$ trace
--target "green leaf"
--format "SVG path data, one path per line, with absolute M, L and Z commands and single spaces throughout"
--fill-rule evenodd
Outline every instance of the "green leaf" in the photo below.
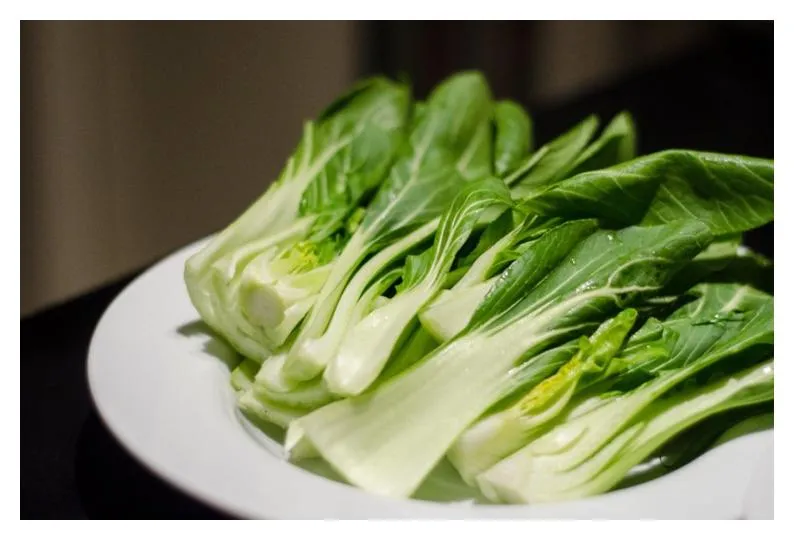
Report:
M 581 174 L 563 181 L 534 196 L 526 204 L 528 211 L 568 218 L 597 218 L 613 228 L 633 224 L 653 225 L 684 219 L 696 219 L 706 224 L 715 236 L 735 234 L 759 227 L 771 221 L 774 215 L 773 194 L 774 165 L 771 160 L 684 150 L 670 150 L 649 155 L 606 169 Z
M 553 219 L 547 219 L 531 214 L 521 226 L 510 231 L 504 228 L 514 221 L 512 213 L 502 215 L 485 229 L 473 251 L 467 254 L 460 264 L 472 266 L 468 273 L 463 276 L 450 294 L 444 294 L 433 302 L 421 315 L 422 324 L 439 339 L 447 340 L 460 331 L 471 318 L 473 303 L 477 303 L 484 293 L 483 282 L 513 261 L 532 243 L 530 241 L 558 223 Z M 573 162 L 577 149 L 586 143 L 597 125 L 594 117 L 585 121 L 570 132 L 539 151 L 508 183 L 523 175 L 522 183 L 537 180 L 541 182 L 553 182 L 577 172 L 610 165 L 634 157 L 635 147 L 635 135 L 632 121 L 629 113 L 621 113 L 609 124 L 600 138 L 583 150 Z M 527 196 L 531 191 L 523 191 L 520 185 L 512 190 L 514 195 Z M 534 185 L 533 190 L 542 188 L 541 183 Z M 548 175 L 549 171 L 558 169 L 556 173 Z
M 379 384 L 405 371 L 422 360 L 428 354 L 434 350 L 439 344 L 429 332 L 425 331 L 422 327 L 417 325 L 412 333 L 406 340 L 400 349 L 390 359 L 383 371 L 376 384 Z
M 495 207 L 503 208 L 512 205 L 509 191 L 501 180 L 490 178 L 469 184 L 452 202 L 443 214 L 432 246 L 427 255 L 411 259 L 411 266 L 406 272 L 405 286 L 392 298 L 355 324 L 351 325 L 339 348 L 339 352 L 332 357 L 324 374 L 326 382 L 333 392 L 342 395 L 357 395 L 365 390 L 374 382 L 401 341 L 410 331 L 419 311 L 436 295 L 443 285 L 459 250 L 463 247 L 483 212 Z
M 357 86 L 316 121 L 307 123 L 301 141 L 278 178 L 256 202 L 186 262 L 184 279 L 192 302 L 204 321 L 225 338 L 243 354 L 259 362 L 280 344 L 288 329 L 270 334 L 255 322 L 249 321 L 241 311 L 239 299 L 241 272 L 255 259 L 262 268 L 271 261 L 278 262 L 284 250 L 298 242 L 307 241 L 315 246 L 320 259 L 331 260 L 349 237 L 344 229 L 348 218 L 382 181 L 404 143 L 409 99 L 407 88 L 382 79 L 373 79 Z M 289 298 L 273 296 L 274 304 L 263 310 L 283 320 L 292 302 Z M 263 284 L 272 292 L 280 287 L 270 282 Z
M 711 277 L 728 266 L 738 255 L 742 240 L 741 234 L 733 234 L 717 239 L 705 250 L 696 257 L 679 272 L 671 281 L 665 289 L 665 294 L 672 295 L 678 295 L 686 293 L 691 288 L 704 281 L 711 281 Z
M 702 282 L 746 284 L 768 293 L 773 293 L 774 287 L 774 266 L 772 261 L 741 244 L 741 238 L 737 234 L 714 243 L 705 251 L 678 273 L 665 289 L 664 294 L 671 295 L 681 294 Z
M 741 309 L 742 317 L 718 317 L 726 327 L 721 336 L 702 354 L 679 367 L 669 366 L 654 379 L 612 400 L 608 403 L 559 425 L 477 478 L 488 497 L 513 502 L 534 502 L 558 500 L 595 494 L 608 490 L 620 481 L 624 474 L 676 433 L 697 421 L 728 408 L 744 406 L 772 399 L 773 372 L 770 364 L 755 365 L 771 356 L 773 347 L 773 299 L 755 290 L 733 295 L 720 313 L 732 313 Z M 718 381 L 703 388 L 703 382 Z
M 510 375 L 518 360 L 529 354 L 537 355 L 622 309 L 630 302 L 657 291 L 674 271 L 704 248 L 711 239 L 707 229 L 696 221 L 652 227 L 634 227 L 615 232 L 603 231 L 593 233 L 544 279 L 531 290 L 514 290 L 503 317 L 498 312 L 490 315 L 481 326 L 474 327 L 431 353 L 407 371 L 364 394 L 332 403 L 302 418 L 301 425 L 305 435 L 324 458 L 351 483 L 374 493 L 391 496 L 406 496 L 413 492 L 464 429 L 511 388 Z M 422 422 L 405 420 L 422 417 Z
M 389 176 L 370 205 L 361 227 L 371 243 L 378 244 L 380 235 L 392 237 L 409 227 L 414 228 L 436 217 L 443 211 L 466 180 L 479 179 L 491 174 L 491 145 L 488 133 L 488 124 L 492 111 L 489 88 L 480 74 L 466 73 L 447 80 L 434 91 L 428 100 L 424 114 L 412 126 L 409 145 L 404 148 L 403 153 L 391 169 Z
M 590 338 L 580 337 L 578 352 L 555 372 L 533 387 L 513 405 L 478 421 L 467 429 L 457 440 L 448 453 L 449 459 L 468 483 L 473 484 L 476 476 L 510 454 L 521 448 L 562 414 L 577 389 L 579 381 L 585 376 L 601 376 L 621 348 L 637 317 L 636 310 L 628 309 L 601 324 Z M 541 365 L 545 363 L 545 359 L 541 359 Z
M 503 212 L 486 226 L 479 235 L 477 239 L 477 243 L 471 251 L 459 259 L 458 266 L 463 267 L 471 266 L 481 256 L 495 244 L 505 237 L 514 229 L 516 225 L 512 209 Z
M 515 404 L 530 390 L 555 373 L 579 351 L 580 339 L 575 338 L 561 345 L 549 349 L 539 354 L 531 354 L 526 358 L 518 361 L 518 365 L 512 370 L 509 385 L 505 387 L 501 397 L 487 410 L 483 417 L 505 409 Z
M 607 125 L 599 139 L 592 143 L 577 159 L 566 173 L 565 177 L 571 177 L 581 173 L 606 168 L 636 158 L 636 134 L 633 120 L 629 112 L 621 112 Z
M 681 193 L 700 191 L 704 184 L 714 184 L 720 176 L 704 176 L 702 171 L 683 180 L 681 166 L 681 152 L 660 154 L 650 159 L 642 158 L 616 168 L 582 174 L 553 186 L 522 203 L 523 210 L 532 215 L 536 212 L 559 219 L 590 217 L 619 226 L 660 221 L 660 214 L 673 221 L 677 219 L 690 219 L 697 208 L 690 212 L 687 205 L 673 204 L 669 190 L 681 183 L 692 183 Z M 682 285 L 693 285 L 695 280 L 708 275 L 708 280 L 743 281 L 771 289 L 772 264 L 763 264 L 761 258 L 747 256 L 721 260 L 714 257 L 733 243 L 737 231 L 725 232 L 725 228 L 744 229 L 772 218 L 771 198 L 764 203 L 767 216 L 762 220 L 748 210 L 747 203 L 736 193 L 727 193 L 720 199 L 702 201 L 703 205 L 714 207 L 714 212 L 706 211 L 695 214 L 696 218 L 706 223 L 714 233 L 721 236 L 720 241 L 679 272 L 664 294 L 678 294 L 684 291 Z M 461 329 L 458 322 L 472 319 L 469 310 L 479 291 L 475 288 L 464 295 L 460 287 L 458 294 L 444 294 L 422 316 L 422 324 L 440 339 L 448 339 Z M 704 159 L 715 167 L 712 172 L 724 175 L 727 182 L 739 182 L 743 174 L 749 183 L 759 180 L 750 174 L 754 167 L 764 170 L 770 162 L 709 154 Z M 524 250 L 533 243 L 502 250 L 500 257 L 518 257 L 516 250 Z M 642 175 L 630 176 L 616 171 L 634 167 L 644 171 Z M 720 216 L 724 213 L 732 217 L 730 227 Z M 672 176 L 655 176 L 660 170 Z M 537 266 L 537 275 L 543 275 L 543 268 Z M 620 126 L 620 116 L 611 126 Z M 468 284 L 472 281 L 464 277 L 461 281 Z M 611 141 L 606 132 L 602 140 Z M 725 271 L 717 271 L 723 264 Z M 685 155 L 702 155 L 690 152 Z
M 709 350 L 721 341 L 729 338 L 746 324 L 745 315 L 761 308 L 771 301 L 769 296 L 748 286 L 737 284 L 703 284 L 694 288 L 691 292 L 697 299 L 683 306 L 659 324 L 671 339 L 663 340 L 669 351 L 669 356 L 650 358 L 625 366 L 620 375 L 616 373 L 611 386 L 624 389 L 633 387 L 664 371 L 679 369 L 688 366 L 697 361 Z M 629 340 L 626 348 L 629 352 L 636 348 L 636 342 L 642 341 L 642 334 L 638 339 Z
M 492 141 L 490 130 L 493 107 L 489 89 L 482 75 L 475 72 L 457 74 L 445 81 L 434 90 L 419 114 L 415 115 L 408 143 L 391 169 L 389 175 L 370 204 L 361 224 L 334 265 L 330 276 L 302 327 L 284 367 L 289 377 L 297 381 L 310 379 L 322 372 L 336 353 L 350 325 L 350 314 L 358 299 L 372 279 L 395 260 L 435 231 L 439 216 L 454 197 L 469 181 L 489 176 L 492 171 Z M 367 255 L 377 251 L 377 255 L 360 266 Z
M 420 312 L 420 323 L 441 342 L 449 340 L 466 327 L 478 307 L 498 280 L 496 276 L 528 250 L 535 240 L 554 228 L 557 224 L 557 220 L 545 220 L 537 216 L 531 216 L 517 226 L 505 232 L 501 238 L 486 238 L 514 221 L 506 211 L 497 221 L 493 222 L 485 229 L 474 251 L 466 257 L 467 271 L 454 285 L 450 290 L 443 291 Z M 559 250 L 565 247 L 561 245 L 554 248 Z M 477 254 L 473 262 L 469 259 Z
M 416 255 L 407 255 L 402 273 L 402 278 L 395 291 L 399 293 L 409 289 L 421 281 L 422 277 L 427 273 L 432 265 L 434 252 L 431 247 Z
M 432 248 L 432 264 L 423 277 L 426 278 L 432 275 L 435 281 L 451 269 L 457 254 L 472 233 L 482 213 L 492 208 L 509 209 L 513 205 L 510 193 L 502 181 L 494 178 L 489 178 L 467 186 L 457 197 L 455 197 L 445 211 L 441 219 Z
M 617 485 L 627 473 L 666 441 L 703 419 L 724 411 L 768 401 L 773 398 L 774 376 L 772 361 L 750 367 L 737 374 L 723 377 L 704 387 L 698 387 L 653 403 L 634 420 L 607 439 L 597 422 L 609 421 L 612 409 L 622 404 L 617 401 L 582 416 L 556 428 L 479 476 L 478 482 L 485 495 L 495 501 L 515 503 L 531 503 L 552 502 L 595 495 L 606 491 Z
M 513 187 L 514 198 L 522 199 L 535 191 L 562 179 L 565 174 L 590 142 L 598 126 L 598 117 L 590 116 L 569 131 L 542 147 L 525 161 L 524 165 L 520 167 L 504 181 L 509 185 Z
M 530 290 L 538 283 L 567 256 L 576 245 L 596 230 L 596 222 L 591 220 L 580 220 L 563 224 L 551 230 L 530 244 L 521 256 L 501 274 L 473 315 L 468 328 L 475 328 L 501 314 L 521 299 L 522 293 Z
M 494 148 L 494 174 L 502 178 L 514 171 L 527 157 L 533 146 L 532 122 L 530 117 L 521 105 L 511 101 L 499 101 L 494 108 L 495 137 Z
M 617 231 L 598 231 L 574 248 L 559 266 L 510 309 L 500 315 L 487 317 L 481 314 L 479 319 L 486 319 L 489 330 L 503 326 L 528 313 L 560 301 L 570 294 L 575 298 L 588 299 L 583 307 L 588 316 L 598 316 L 593 311 L 599 304 L 608 309 L 626 307 L 636 298 L 656 292 L 684 264 L 707 246 L 712 238 L 705 226 L 696 221 L 681 221 L 654 227 L 630 227 Z M 519 264 L 513 272 L 508 267 L 505 287 L 515 292 L 516 284 L 526 282 L 528 276 L 536 276 L 539 265 Z M 572 305 L 562 304 L 572 309 L 563 317 L 574 319 L 582 317 Z

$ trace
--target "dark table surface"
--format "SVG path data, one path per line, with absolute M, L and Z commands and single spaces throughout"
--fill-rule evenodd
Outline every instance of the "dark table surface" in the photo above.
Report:
M 93 410 L 86 379 L 86 359 L 90 337 L 103 311 L 132 276 L 21 321 L 21 518 L 222 518 L 226 517 L 171 488 L 168 484 L 151 474 L 115 441 Z M 562 106 L 535 114 L 539 140 L 545 140 L 592 112 L 608 117 L 624 107 L 634 114 L 641 134 L 640 145 L 643 153 L 674 146 L 772 157 L 773 83 L 771 44 L 763 42 L 749 45 L 732 43 L 678 60 Z M 773 228 L 768 226 L 747 236 L 749 245 L 772 257 L 773 253 Z
M 95 518 L 100 519 L 129 518 L 222 518 L 217 512 L 181 494 L 150 473 L 116 442 L 93 409 L 86 376 L 86 360 L 90 338 L 101 315 L 112 300 L 131 281 L 130 277 L 22 321 L 21 328 L 22 365 L 21 370 L 21 455 L 21 517 L 25 519 L 38 518 Z

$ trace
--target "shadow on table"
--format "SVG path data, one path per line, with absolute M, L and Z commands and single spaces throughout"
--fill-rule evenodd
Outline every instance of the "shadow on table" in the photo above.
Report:
M 101 422 L 93 409 L 82 427 L 77 444 L 75 462 L 75 478 L 77 490 L 86 515 L 93 519 L 228 519 L 230 518 L 184 495 L 153 475 L 122 448 Z

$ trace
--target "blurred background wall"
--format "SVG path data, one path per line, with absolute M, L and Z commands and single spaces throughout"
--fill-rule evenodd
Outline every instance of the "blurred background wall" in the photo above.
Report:
M 497 95 L 522 101 L 536 117 L 538 139 L 546 140 L 592 111 L 606 116 L 626 107 L 637 117 L 644 152 L 676 145 L 772 156 L 772 23 L 646 22 L 22 22 L 21 312 L 23 316 L 87 291 L 144 267 L 162 256 L 225 225 L 269 185 L 297 141 L 302 121 L 311 117 L 356 78 L 373 72 L 410 78 L 419 97 L 454 70 L 483 69 Z
M 357 75 L 355 23 L 305 23 L 38 22 L 22 24 L 22 314 L 70 297 L 141 267 L 159 257 L 224 225 L 269 184 L 300 134 L 302 120 L 314 114 Z

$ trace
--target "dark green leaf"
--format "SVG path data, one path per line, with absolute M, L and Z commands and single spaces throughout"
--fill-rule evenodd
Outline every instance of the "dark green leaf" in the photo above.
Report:
M 525 110 L 517 103 L 510 101 L 500 101 L 495 105 L 494 114 L 495 129 L 494 156 L 494 171 L 497 176 L 504 177 L 515 170 L 527 157 L 532 148 L 532 124 L 531 119 Z
M 562 325 L 566 321 L 602 320 L 615 310 L 630 306 L 633 301 L 658 291 L 674 272 L 705 248 L 712 238 L 707 228 L 698 221 L 682 221 L 666 225 L 651 227 L 631 227 L 615 231 L 599 231 L 592 234 L 567 253 L 551 272 L 543 271 L 545 278 L 520 299 L 511 309 L 493 323 L 500 327 L 510 321 L 569 300 L 572 308 L 556 317 Z M 523 275 L 536 275 L 538 264 L 517 271 L 515 276 L 511 275 L 512 265 L 507 271 L 510 281 L 523 282 Z
M 514 197 L 521 199 L 536 191 L 562 179 L 567 171 L 587 146 L 594 134 L 598 126 L 598 117 L 590 116 L 569 131 L 542 147 L 525 161 L 524 165 L 520 167 L 505 180 L 508 185 L 513 186 Z
M 439 215 L 468 180 L 481 178 L 491 174 L 491 143 L 489 125 L 492 109 L 489 88 L 480 74 L 466 73 L 448 79 L 433 92 L 411 129 L 410 144 L 404 148 L 403 154 L 397 161 L 369 207 L 360 229 L 370 240 L 373 245 L 377 245 L 416 228 Z
M 563 224 L 551 230 L 530 244 L 524 253 L 502 273 L 474 314 L 469 324 L 469 328 L 475 328 L 496 317 L 521 300 L 523 294 L 527 293 L 565 258 L 577 244 L 596 230 L 596 222 L 592 220 L 581 220 Z
M 565 173 L 565 177 L 571 177 L 581 173 L 606 168 L 636 158 L 636 134 L 632 116 L 627 112 L 621 112 L 607 126 L 599 139 L 592 143 L 577 159 L 570 169 Z
M 774 164 L 771 160 L 682 150 L 671 150 L 646 156 L 606 169 L 581 174 L 550 187 L 526 203 L 527 209 L 543 214 L 569 218 L 598 218 L 611 228 L 634 224 L 653 225 L 684 219 L 696 219 L 706 224 L 715 236 L 734 234 L 749 230 L 770 222 L 774 216 L 773 193 Z

